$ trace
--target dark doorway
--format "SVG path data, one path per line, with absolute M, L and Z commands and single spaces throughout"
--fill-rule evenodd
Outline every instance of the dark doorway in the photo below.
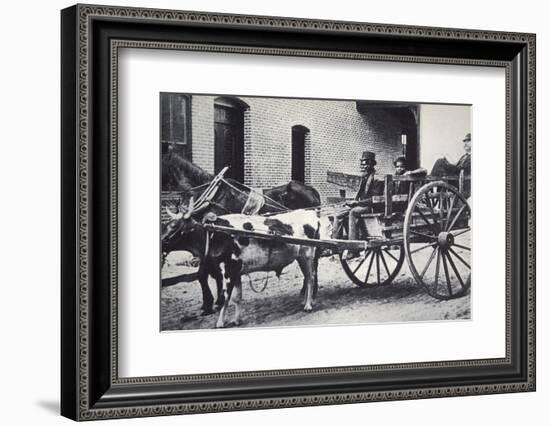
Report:
M 418 107 L 411 107 L 407 110 L 402 112 L 401 122 L 403 126 L 402 133 L 406 135 L 407 141 L 405 153 L 408 169 L 413 170 L 420 167 L 420 155 L 418 143 L 418 134 L 419 130 L 418 123 Z
M 305 184 L 305 157 L 306 137 L 309 131 L 305 126 L 292 126 L 292 147 L 291 170 L 291 179 Z
M 419 127 L 419 105 L 410 103 L 363 101 L 357 101 L 357 108 L 358 112 L 364 115 L 369 126 L 379 135 L 389 143 L 395 143 L 396 150 L 393 154 L 394 158 L 402 155 L 406 157 L 407 167 L 414 170 L 420 166 Z M 402 138 L 406 135 L 406 139 Z M 402 143 L 406 140 L 406 144 Z
M 247 105 L 235 98 L 216 98 L 214 106 L 214 138 L 215 136 L 214 161 L 215 173 L 219 173 L 226 165 L 230 167 L 225 176 L 239 181 L 244 183 L 244 111 Z

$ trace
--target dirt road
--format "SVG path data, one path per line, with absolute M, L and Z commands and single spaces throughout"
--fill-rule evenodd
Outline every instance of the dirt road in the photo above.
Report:
M 343 271 L 337 255 L 320 259 L 319 270 L 319 290 L 312 313 L 303 312 L 302 298 L 299 294 L 302 284 L 302 275 L 296 263 L 288 267 L 278 280 L 272 272 L 264 292 L 256 293 L 251 290 L 247 276 L 243 277 L 242 327 L 271 327 L 334 324 L 399 322 L 412 321 L 432 321 L 462 319 L 470 319 L 470 295 L 447 301 L 436 300 L 419 287 L 411 276 L 406 263 L 392 284 L 375 288 L 359 288 L 350 281 Z M 161 290 L 161 330 L 179 330 L 215 328 L 218 313 L 205 316 L 200 315 L 202 297 L 198 282 L 178 284 Z M 256 287 L 261 287 L 267 273 L 256 273 L 250 275 Z M 178 273 L 178 266 L 172 266 L 163 271 L 163 276 Z M 230 306 L 228 319 L 232 318 L 234 307 Z M 215 296 L 215 283 L 211 280 L 210 286 Z

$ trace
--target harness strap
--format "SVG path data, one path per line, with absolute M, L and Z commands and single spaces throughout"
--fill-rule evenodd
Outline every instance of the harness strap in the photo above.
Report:
M 267 196 L 264 194 L 259 194 L 262 196 L 267 200 L 274 204 L 275 207 L 278 207 L 285 211 L 289 210 L 287 207 L 280 203 Z M 247 195 L 247 193 L 238 188 L 226 180 L 226 179 L 222 179 L 223 183 L 227 185 L 231 188 L 235 190 L 244 195 Z M 251 188 L 244 184 L 241 185 L 245 186 L 250 192 L 259 192 L 252 188 Z
M 220 171 L 209 184 L 207 188 L 199 197 L 196 202 L 196 208 L 200 208 L 201 204 L 209 200 L 213 197 L 217 190 L 220 182 L 223 180 L 223 176 L 229 167 L 226 167 Z

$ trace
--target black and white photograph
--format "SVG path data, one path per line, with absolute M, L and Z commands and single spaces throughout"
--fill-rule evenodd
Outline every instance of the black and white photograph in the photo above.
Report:
M 2 340 L 3 424 L 53 426 L 99 421 L 98 425 L 273 426 L 339 426 L 344 423 L 420 426 L 474 426 L 488 414 L 495 426 L 544 425 L 550 399 L 550 269 L 544 263 L 550 256 L 549 184 L 550 132 L 550 27 L 544 1 L 508 2 L 466 0 L 446 5 L 434 0 L 361 2 L 350 0 L 331 2 L 225 0 L 107 0 L 84 2 L 30 0 L 3 4 L 2 162 Z
M 471 319 L 471 300 L 476 284 L 471 282 L 472 252 L 471 162 L 473 139 L 470 104 L 442 104 L 405 101 L 270 97 L 249 95 L 160 92 L 159 97 L 159 143 L 161 183 L 160 216 L 160 331 L 233 328 L 344 325 L 433 321 L 462 321 Z

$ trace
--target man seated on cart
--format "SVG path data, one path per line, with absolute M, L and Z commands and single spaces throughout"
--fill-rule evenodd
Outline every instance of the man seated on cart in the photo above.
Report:
M 360 161 L 360 165 L 361 179 L 359 189 L 354 200 L 346 204 L 351 207 L 348 218 L 349 232 L 348 240 L 358 240 L 366 237 L 366 229 L 360 229 L 365 227 L 362 218 L 364 214 L 373 212 L 371 198 L 380 188 L 376 188 L 375 175 L 376 158 L 374 152 L 364 151 Z M 425 176 L 427 174 L 425 169 L 420 168 L 412 171 L 408 171 L 405 157 L 399 157 L 394 161 L 395 171 L 395 175 Z M 408 193 L 408 187 L 405 192 L 405 184 L 402 188 L 395 188 L 397 194 L 404 193 Z M 348 257 L 355 257 L 360 254 L 350 250 Z M 408 182 L 396 182 L 397 185 L 404 184 Z
M 431 176 L 458 176 L 462 170 L 465 175 L 469 177 L 471 173 L 471 132 L 465 135 L 463 142 L 463 148 L 465 152 L 460 158 L 456 164 L 452 164 L 445 158 L 440 158 L 435 162 L 431 172 Z M 470 195 L 470 183 L 468 180 L 465 184 L 464 192 L 467 199 Z
M 375 153 L 370 151 L 364 151 L 360 161 L 360 167 L 361 179 L 359 189 L 354 200 L 347 203 L 350 208 L 348 219 L 349 231 L 349 240 L 357 240 L 361 238 L 359 228 L 362 223 L 361 215 L 372 212 L 372 205 L 370 199 L 374 187 L 375 167 L 377 163 L 375 157 Z M 354 258 L 360 253 L 351 252 L 347 255 Z
M 451 176 L 458 175 L 462 169 L 465 173 L 469 175 L 471 171 L 471 134 L 467 133 L 463 140 L 463 146 L 465 153 L 461 157 L 455 165 L 451 163 L 445 158 L 440 158 L 435 162 L 431 172 L 431 176 Z

